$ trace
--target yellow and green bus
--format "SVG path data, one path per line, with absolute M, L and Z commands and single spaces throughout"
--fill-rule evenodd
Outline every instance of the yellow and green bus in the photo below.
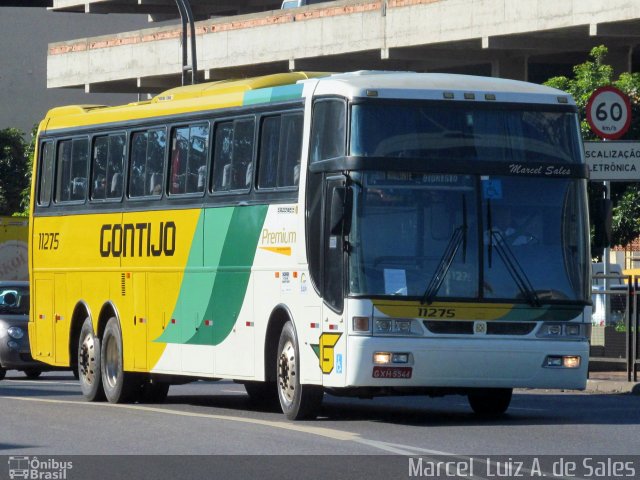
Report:
M 290 420 L 317 414 L 324 393 L 365 397 L 400 394 L 465 394 L 477 414 L 501 414 L 509 407 L 513 388 L 585 388 L 590 318 L 589 245 L 585 168 L 575 103 L 565 92 L 522 82 L 467 76 L 389 72 L 333 74 L 291 73 L 175 88 L 146 101 L 117 107 L 71 106 L 51 109 L 39 126 L 30 218 L 31 337 L 33 357 L 53 365 L 77 369 L 84 397 L 92 401 L 163 401 L 171 384 L 191 379 L 227 379 L 242 383 L 253 401 L 278 404 Z

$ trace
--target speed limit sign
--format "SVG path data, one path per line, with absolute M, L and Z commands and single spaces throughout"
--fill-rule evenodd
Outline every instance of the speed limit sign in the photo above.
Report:
M 591 96 L 587 104 L 586 111 L 588 122 L 593 132 L 601 138 L 610 139 L 617 139 L 626 133 L 629 128 L 631 120 L 631 108 L 629 98 L 617 88 L 610 86 L 598 88 Z

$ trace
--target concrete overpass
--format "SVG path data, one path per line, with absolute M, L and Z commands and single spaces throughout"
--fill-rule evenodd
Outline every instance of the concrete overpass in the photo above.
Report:
M 259 0 L 190 0 L 200 20 L 196 23 L 199 77 L 205 80 L 296 70 L 341 71 L 363 69 L 390 69 L 471 73 L 540 81 L 559 73 L 570 73 L 569 66 L 584 60 L 592 46 L 604 44 L 611 50 L 608 60 L 620 74 L 640 65 L 640 2 L 632 0 L 341 0 L 288 10 L 278 10 L 279 1 Z M 181 75 L 180 24 L 173 23 L 130 32 L 64 41 L 48 45 L 47 87 L 82 87 L 88 92 L 116 91 L 153 93 L 179 84 Z M 54 10 L 97 13 L 138 12 L 152 15 L 151 19 L 176 18 L 177 12 L 174 0 L 54 0 Z

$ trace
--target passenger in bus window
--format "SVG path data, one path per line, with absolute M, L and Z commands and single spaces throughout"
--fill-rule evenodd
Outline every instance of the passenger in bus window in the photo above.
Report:
M 97 178 L 94 183 L 94 190 L 92 198 L 97 199 L 104 199 L 105 195 L 105 191 L 106 181 L 104 175 L 100 174 Z
M 122 193 L 122 174 L 119 172 L 115 172 L 111 180 L 110 191 L 110 198 L 120 197 Z

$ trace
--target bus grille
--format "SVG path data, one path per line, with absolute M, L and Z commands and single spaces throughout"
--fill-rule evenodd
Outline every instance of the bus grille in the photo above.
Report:
M 423 324 L 431 333 L 440 334 L 466 334 L 470 335 L 474 334 L 474 321 L 434 321 L 424 320 Z M 532 322 L 500 322 L 491 321 L 486 322 L 487 328 L 486 335 L 527 335 L 535 329 L 536 323 Z

